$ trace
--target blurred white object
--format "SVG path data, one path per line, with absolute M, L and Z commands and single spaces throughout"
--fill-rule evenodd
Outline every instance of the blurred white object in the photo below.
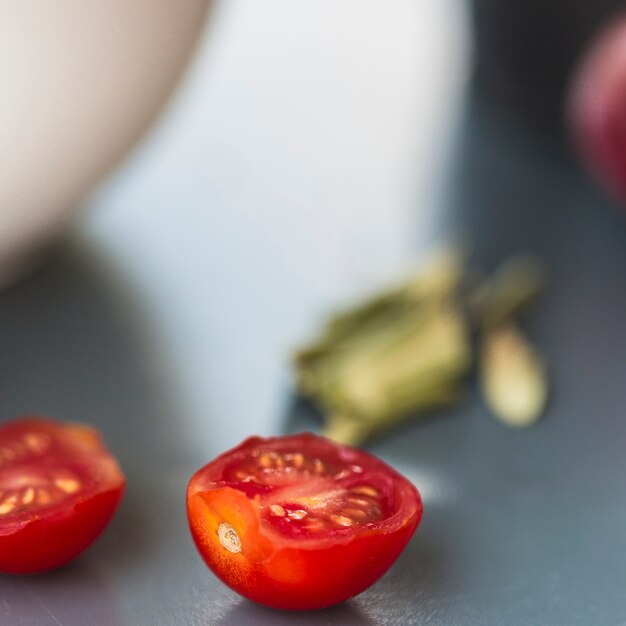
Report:
M 286 357 L 292 347 L 311 335 L 328 312 L 370 293 L 410 271 L 432 244 L 451 152 L 471 60 L 466 0 L 298 0 L 230 0 L 217 4 L 208 37 L 204 40 L 181 94 L 139 151 L 92 199 L 90 213 L 81 228 L 90 248 L 99 249 L 125 279 L 157 330 L 153 333 L 165 347 L 168 380 L 176 377 L 180 413 L 194 418 L 199 454 L 230 448 L 252 432 L 268 435 L 283 429 L 285 390 L 290 383 Z
M 41 0 L 0 1 L 0 165 L 0 286 L 7 284 L 31 266 L 43 250 L 62 233 L 90 190 L 136 141 L 157 113 L 182 72 L 201 28 L 209 0 L 108 0 L 101 2 Z

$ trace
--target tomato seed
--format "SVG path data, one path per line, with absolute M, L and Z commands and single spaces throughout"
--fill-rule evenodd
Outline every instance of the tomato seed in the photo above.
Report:
M 30 487 L 28 488 L 27 488 L 22 496 L 22 503 L 23 505 L 27 505 L 31 504 L 34 500 L 35 495 L 35 491 L 34 488 Z
M 348 498 L 348 502 L 362 507 L 371 505 L 371 501 L 360 497 L 351 496 L 349 497 Z
M 349 476 L 351 473 L 348 469 L 344 469 L 339 472 L 333 477 L 336 480 L 340 480 Z
M 27 448 L 32 452 L 36 454 L 39 454 L 45 451 L 49 447 L 50 441 L 50 437 L 33 433 L 28 433 L 24 435 L 23 440 Z
M 353 524 L 353 520 L 345 516 L 339 515 L 331 515 L 330 518 L 333 522 L 337 524 L 342 526 L 347 527 L 351 526 Z
M 269 453 L 264 453 L 260 455 L 259 460 L 259 465 L 263 468 L 270 468 L 272 465 L 272 459 Z
M 80 488 L 80 484 L 77 480 L 70 478 L 56 478 L 54 481 L 54 485 L 66 493 L 70 494 L 76 492 Z
M 318 518 L 308 518 L 305 529 L 313 531 L 319 531 L 326 528 L 327 524 L 322 520 Z
M 365 511 L 361 509 L 345 509 L 345 514 L 354 520 L 357 519 L 364 519 L 368 517 L 368 513 Z
M 233 553 L 240 553 L 242 550 L 241 542 L 234 528 L 229 524 L 225 522 L 221 522 L 218 527 L 217 532 L 220 542 L 224 548 Z
M 13 511 L 16 507 L 17 501 L 17 495 L 12 495 L 3 502 L 0 506 L 0 515 L 4 515 L 9 513 Z
M 355 493 L 372 497 L 376 497 L 379 495 L 377 490 L 374 487 L 366 485 L 362 485 L 360 486 L 354 487 L 350 490 Z
M 300 520 L 307 516 L 307 512 L 303 510 L 293 510 L 288 513 L 289 517 L 296 520 Z
M 276 504 L 269 505 L 269 509 L 272 515 L 280 517 L 285 517 L 286 513 L 285 509 L 281 506 Z

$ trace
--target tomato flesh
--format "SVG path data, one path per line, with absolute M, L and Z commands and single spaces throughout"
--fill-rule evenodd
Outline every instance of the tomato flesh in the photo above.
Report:
M 27 417 L 0 424 L 0 571 L 7 573 L 33 573 L 57 568 L 67 563 L 83 551 L 99 536 L 111 519 L 121 500 L 125 485 L 125 479 L 115 459 L 103 444 L 99 435 L 94 429 L 83 425 L 64 423 L 41 417 Z
M 261 604 L 284 609 L 316 609 L 339 603 L 365 590 L 383 575 L 405 547 L 421 519 L 422 505 L 418 491 L 409 481 L 380 460 L 365 452 L 337 444 L 311 433 L 265 439 L 253 437 L 203 467 L 191 478 L 187 493 L 187 507 L 191 533 L 203 559 L 220 579 L 242 595 Z

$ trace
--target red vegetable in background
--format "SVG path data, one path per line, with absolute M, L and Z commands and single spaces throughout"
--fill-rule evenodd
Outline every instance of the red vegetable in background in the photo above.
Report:
M 606 186 L 626 202 L 626 14 L 621 14 L 606 27 L 592 44 L 574 76 L 569 97 L 569 112 L 574 138 L 584 160 Z
M 67 563 L 83 551 L 99 536 L 111 519 L 120 502 L 125 484 L 125 479 L 115 459 L 103 444 L 98 433 L 90 427 L 72 423 L 63 423 L 40 417 L 28 417 L 0 424 L 0 571 L 8 573 L 31 573 L 54 569 Z
M 315 609 L 339 603 L 365 590 L 383 575 L 405 547 L 420 521 L 422 509 L 419 493 L 409 481 L 372 455 L 311 434 L 266 438 L 253 437 L 201 468 L 191 479 L 186 496 L 191 533 L 204 560 L 218 577 L 237 592 L 256 602 L 281 609 Z

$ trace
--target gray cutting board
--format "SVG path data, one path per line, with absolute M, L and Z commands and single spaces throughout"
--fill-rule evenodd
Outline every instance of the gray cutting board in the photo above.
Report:
M 239 599 L 211 576 L 195 553 L 186 528 L 183 493 L 187 479 L 202 461 L 196 451 L 198 434 L 180 410 L 168 373 L 167 355 L 153 347 L 145 315 L 118 278 L 82 250 L 69 250 L 29 281 L 0 295 L 0 417 L 32 410 L 97 424 L 120 457 L 130 482 L 121 512 L 100 542 L 74 564 L 56 573 L 24 578 L 0 577 L 0 624 L 14 626 L 152 626 L 156 624 L 224 625 L 339 624 L 359 625 L 548 624 L 626 624 L 626 217 L 578 171 L 560 142 L 470 98 L 459 137 L 458 153 L 450 175 L 440 233 L 460 232 L 472 237 L 474 261 L 488 269 L 513 250 L 534 250 L 544 258 L 550 271 L 550 290 L 528 321 L 528 330 L 545 352 L 553 379 L 553 397 L 545 419 L 529 430 L 511 431 L 490 418 L 473 392 L 463 408 L 422 420 L 396 432 L 370 447 L 413 479 L 424 495 L 425 512 L 422 524 L 398 563 L 378 584 L 358 598 L 333 609 L 307 614 L 276 613 Z M 305 405 L 288 403 L 284 430 L 319 426 Z

